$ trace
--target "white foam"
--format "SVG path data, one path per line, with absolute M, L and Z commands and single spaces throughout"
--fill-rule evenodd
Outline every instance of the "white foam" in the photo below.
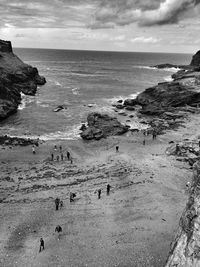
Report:
M 18 110 L 22 110 L 26 108 L 28 106 L 26 105 L 34 101 L 35 97 L 34 96 L 30 96 L 26 95 L 21 92 L 20 95 L 21 93 L 21 100 L 22 98 L 21 103 L 18 107 Z
M 55 81 L 55 85 L 58 86 L 60 86 L 61 88 L 62 84 L 57 81 Z
M 109 99 L 106 99 L 106 101 L 113 104 L 117 103 L 117 101 L 121 100 L 125 101 L 124 100 L 131 98 L 131 99 L 135 99 L 140 92 L 136 92 L 136 93 L 131 94 L 127 96 L 123 96 L 121 95 L 115 96 Z
M 72 93 L 75 95 L 80 95 L 79 88 L 72 88 Z
M 174 81 L 172 80 L 174 79 L 170 76 L 172 75 L 164 77 L 164 80 L 168 82 Z
M 135 65 L 137 66 L 133 66 L 134 68 L 147 69 L 151 70 L 162 71 L 173 72 L 174 73 L 182 69 L 178 68 L 174 68 L 176 67 L 168 68 L 160 68 L 148 66 L 139 66 Z

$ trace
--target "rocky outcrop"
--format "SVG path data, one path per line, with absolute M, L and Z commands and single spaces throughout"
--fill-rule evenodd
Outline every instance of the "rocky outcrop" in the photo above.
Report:
M 173 108 L 185 106 L 185 105 L 196 106 L 200 104 L 200 92 L 198 92 L 195 88 L 183 85 L 181 83 L 177 82 L 173 82 L 167 83 L 160 83 L 156 86 L 147 89 L 143 92 L 138 95 L 136 99 L 137 103 L 142 106 L 142 110 L 140 112 L 144 114 L 151 115 L 159 115 L 165 112 L 166 111 L 173 111 Z
M 82 133 L 80 134 L 83 139 L 86 140 L 92 140 L 92 139 L 96 140 L 100 140 L 101 138 L 105 138 L 109 136 L 125 134 L 128 131 L 129 127 L 127 126 L 122 125 L 116 118 L 108 116 L 107 114 L 101 114 L 93 112 L 88 115 L 87 119 L 87 123 L 88 123 L 87 127 L 83 129 Z
M 4 119 L 15 112 L 16 112 L 21 100 L 21 92 L 27 95 L 34 95 L 37 90 L 37 86 L 45 84 L 46 81 L 44 77 L 40 76 L 37 69 L 29 65 L 22 62 L 12 51 L 12 47 L 11 42 L 7 41 L 0 40 L 0 120 Z
M 25 146 L 32 145 L 39 146 L 39 139 L 35 140 L 37 139 L 24 138 L 12 137 L 5 135 L 4 136 L 0 136 L 0 145 L 13 146 Z
M 200 49 L 192 58 L 192 60 L 190 64 L 190 66 L 196 67 L 200 67 Z
M 167 262 L 165 266 L 168 267 L 184 267 L 182 266 L 189 267 L 200 266 L 200 246 L 199 242 L 200 236 L 200 161 L 197 161 L 193 166 L 193 182 L 190 189 L 190 195 L 184 211 L 180 220 L 179 224 L 179 228 L 176 236 L 174 240 L 171 245 L 171 250 Z

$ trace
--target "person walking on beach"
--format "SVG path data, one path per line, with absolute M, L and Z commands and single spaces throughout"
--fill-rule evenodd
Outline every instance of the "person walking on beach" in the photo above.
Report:
M 60 210 L 63 206 L 63 201 L 60 201 Z
M 39 252 L 41 252 L 41 250 L 44 250 L 44 242 L 43 238 L 40 238 L 40 247 Z
M 111 188 L 110 184 L 107 184 L 107 195 L 111 194 L 110 193 L 110 188 Z
M 143 141 L 143 145 L 147 144 L 146 143 L 145 138 Z
M 62 152 L 61 155 L 61 159 L 63 162 L 64 157 Z
M 116 146 L 116 152 L 119 152 L 119 146 Z
M 57 145 L 55 145 L 54 148 L 55 151 L 57 151 Z
M 51 153 L 51 158 L 52 162 L 54 159 L 54 155 L 55 154 Z
M 32 149 L 32 153 L 35 154 L 36 154 L 35 147 L 33 144 Z
M 59 146 L 60 152 L 62 152 L 62 146 L 61 145 Z
M 67 151 L 67 159 L 70 160 L 70 153 L 71 152 Z
M 57 225 L 55 229 L 55 232 L 59 232 L 58 233 L 62 232 L 62 227 L 59 225 Z
M 101 189 L 98 189 L 98 199 L 102 198 L 101 197 Z
M 59 209 L 60 199 L 57 197 L 55 200 L 56 210 L 58 210 Z

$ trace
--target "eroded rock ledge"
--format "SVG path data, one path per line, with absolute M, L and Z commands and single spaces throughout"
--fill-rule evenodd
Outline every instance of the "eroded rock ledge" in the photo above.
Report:
M 38 85 L 42 85 L 46 83 L 45 77 L 40 76 L 37 69 L 29 65 L 24 63 L 13 53 L 12 46 L 10 41 L 6 41 L 0 40 L 0 120 L 7 118 L 10 115 L 16 112 L 19 105 L 21 101 L 21 92 L 27 95 L 35 95 Z
M 166 267 L 193 267 L 200 266 L 200 160 L 193 165 L 193 182 L 191 186 L 189 198 L 179 223 L 179 228 L 176 236 L 173 242 L 172 241 L 169 257 L 165 266 Z

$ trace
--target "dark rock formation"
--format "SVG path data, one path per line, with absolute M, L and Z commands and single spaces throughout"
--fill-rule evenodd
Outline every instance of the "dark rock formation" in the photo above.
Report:
M 165 82 L 167 83 L 160 83 L 156 86 L 147 89 L 143 92 L 138 95 L 136 99 L 134 99 L 134 103 L 136 102 L 143 107 L 140 113 L 148 115 L 159 115 L 167 111 L 173 111 L 173 108 L 177 107 L 181 107 L 187 105 L 196 106 L 200 104 L 200 93 L 195 88 L 183 85 L 178 82 L 169 82 L 171 83 Z
M 4 136 L 0 136 L 0 145 L 15 146 L 19 145 L 21 146 L 34 145 L 39 146 L 39 140 L 36 140 L 28 138 L 24 138 L 12 137 L 6 135 Z
M 197 161 L 193 166 L 193 180 L 192 184 L 190 188 L 189 198 L 179 223 L 179 228 L 175 238 L 171 245 L 171 250 L 167 262 L 165 266 L 167 267 L 171 267 L 178 266 L 176 267 L 188 266 L 186 267 L 200 266 L 200 249 L 199 242 L 200 220 L 200 210 L 199 206 L 200 200 L 200 161 Z
M 199 67 L 200 67 L 200 49 L 192 58 L 192 60 L 190 64 L 190 66 Z
M 87 118 L 88 126 L 81 134 L 81 137 L 86 140 L 91 140 L 93 139 L 98 140 L 102 138 L 105 138 L 112 135 L 119 135 L 123 134 L 128 131 L 129 127 L 127 126 L 122 125 L 116 118 L 111 117 L 106 114 L 101 114 L 97 113 L 93 112 L 95 113 L 90 113 Z
M 45 78 L 39 75 L 37 68 L 35 68 L 22 62 L 12 51 L 12 47 L 11 42 L 7 41 L 0 40 L 0 120 L 1 120 L 7 117 L 11 114 L 17 111 L 18 106 L 21 100 L 21 92 L 28 95 L 35 95 L 38 85 L 42 85 L 46 82 Z

